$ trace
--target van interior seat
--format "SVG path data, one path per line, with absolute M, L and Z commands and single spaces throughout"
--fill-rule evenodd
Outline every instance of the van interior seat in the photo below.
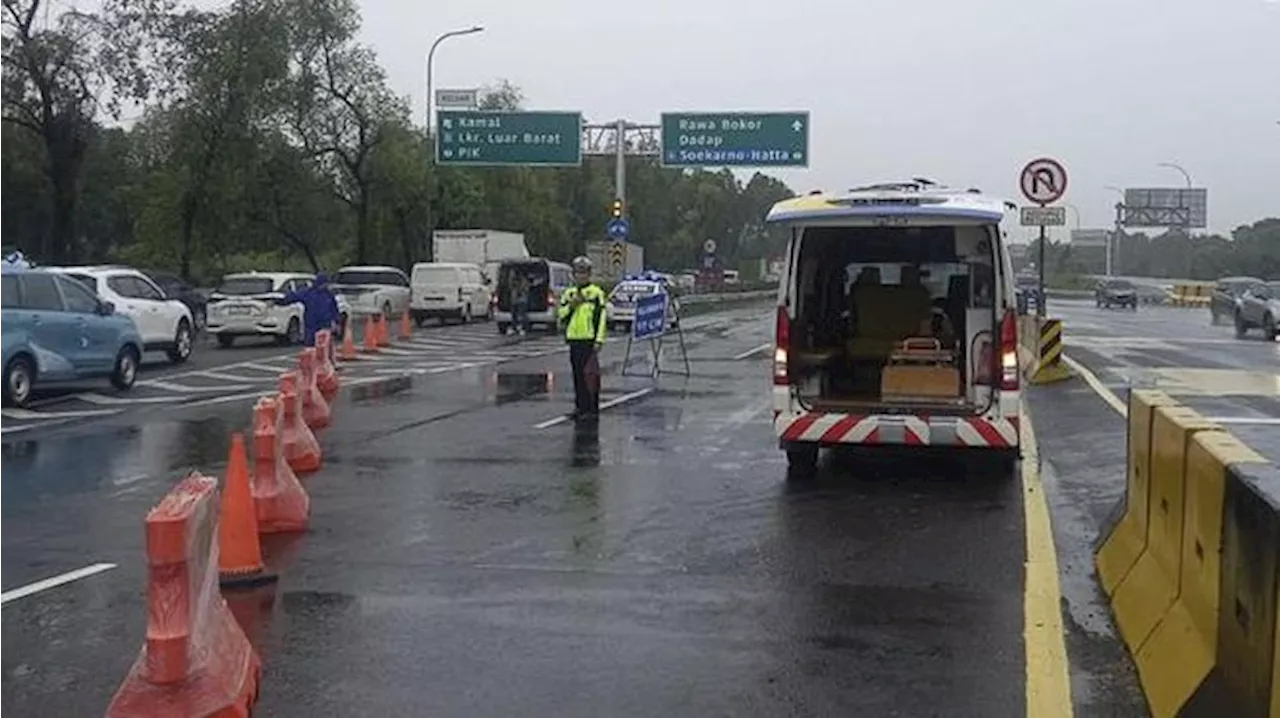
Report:
M 883 285 L 876 282 L 856 282 L 851 291 L 856 318 L 857 334 L 846 341 L 846 351 L 850 359 L 885 359 L 903 339 L 916 336 L 932 336 L 931 324 L 933 303 L 928 290 L 920 281 L 914 267 L 904 267 L 901 276 L 902 283 L 897 285 Z

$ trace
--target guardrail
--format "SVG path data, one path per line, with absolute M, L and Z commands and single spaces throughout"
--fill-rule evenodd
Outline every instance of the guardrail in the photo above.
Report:
M 777 288 L 726 293 L 704 294 L 686 294 L 678 296 L 679 302 L 684 306 L 707 304 L 712 304 L 768 298 L 777 296 Z
M 1095 561 L 1099 581 L 1109 600 L 1120 635 L 1132 655 L 1153 716 L 1210 715 L 1246 718 L 1276 716 L 1280 701 L 1280 619 L 1277 615 L 1280 565 L 1280 468 L 1262 458 L 1224 429 L 1158 391 L 1136 389 L 1129 395 L 1125 509 L 1096 550 Z

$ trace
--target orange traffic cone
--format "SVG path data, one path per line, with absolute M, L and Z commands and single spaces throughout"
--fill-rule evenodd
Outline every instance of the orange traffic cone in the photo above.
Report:
M 390 334 L 388 324 L 385 315 L 379 313 L 377 323 L 377 347 L 390 347 Z
M 332 360 L 332 337 L 327 330 L 323 330 L 317 334 L 316 347 L 317 362 L 316 373 L 316 383 L 321 393 L 327 401 L 331 402 L 336 395 L 340 385 L 338 376 Z
M 369 353 L 377 353 L 378 349 L 378 323 L 372 314 L 366 318 L 363 335 L 362 346 L 362 351 Z
M 218 564 L 220 584 L 225 587 L 250 586 L 276 580 L 277 575 L 266 572 L 262 557 L 256 514 L 249 477 L 248 462 L 243 434 L 238 432 L 231 435 L 231 444 L 223 487 L 218 525 Z
M 317 367 L 316 350 L 312 348 L 305 348 L 298 354 L 298 369 L 300 377 L 300 384 L 299 391 L 302 397 L 302 414 L 304 422 L 311 428 L 316 430 L 328 427 L 332 421 L 331 408 L 317 385 Z
M 356 351 L 353 336 L 353 329 L 349 324 L 344 332 L 343 339 L 339 359 L 343 361 L 350 361 L 356 359 Z
M 279 392 L 284 408 L 284 437 L 285 457 L 289 466 L 298 474 L 310 473 L 319 469 L 321 464 L 321 453 L 319 444 L 314 434 L 303 419 L 300 378 L 296 371 L 289 371 L 281 375 L 279 381 Z
M 409 310 L 406 310 L 401 317 L 399 332 L 399 338 L 402 340 L 409 340 L 412 335 L 412 329 Z
M 253 437 L 254 449 L 253 496 L 259 530 L 262 534 L 305 530 L 309 517 L 309 497 L 285 459 L 283 448 L 283 408 L 277 397 L 263 397 L 254 406 L 254 422 Z

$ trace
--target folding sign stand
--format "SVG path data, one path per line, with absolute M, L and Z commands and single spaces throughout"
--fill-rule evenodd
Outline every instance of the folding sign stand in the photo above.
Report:
M 638 372 L 629 372 L 634 344 L 645 341 L 649 344 L 652 365 L 648 375 L 655 378 L 664 373 L 673 373 L 688 377 L 692 375 L 681 323 L 677 312 L 672 318 L 675 323 L 674 327 L 684 365 L 684 372 L 663 369 L 661 361 L 663 347 L 667 336 L 667 296 L 663 291 L 649 296 L 641 297 L 636 304 L 636 312 L 632 324 L 632 330 L 628 336 L 626 352 L 621 372 L 621 376 L 644 376 Z

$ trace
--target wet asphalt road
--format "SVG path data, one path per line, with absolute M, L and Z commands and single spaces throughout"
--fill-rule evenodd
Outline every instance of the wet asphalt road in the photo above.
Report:
M 1018 716 L 1026 704 L 1023 634 L 1024 529 L 1019 481 L 974 461 L 847 453 L 827 455 L 814 482 L 791 486 L 769 424 L 767 354 L 772 312 L 759 307 L 719 313 L 688 335 L 693 377 L 625 378 L 617 373 L 623 342 L 614 341 L 606 353 L 604 402 L 617 401 L 594 429 L 553 422 L 571 403 L 565 357 L 557 354 L 419 376 L 410 392 L 365 403 L 339 403 L 334 427 L 323 434 L 326 467 L 306 481 L 314 511 L 308 534 L 266 542 L 267 562 L 282 575 L 278 586 L 231 600 L 266 663 L 259 710 L 262 715 L 699 715 Z M 81 715 L 100 713 L 136 655 L 144 630 L 141 516 L 190 465 L 217 471 L 225 459 L 227 432 L 247 420 L 244 406 L 211 405 L 91 424 L 46 439 L 5 442 L 2 566 L 6 590 L 91 563 L 112 561 L 119 568 L 4 604 L 3 705 L 13 715 Z M 1074 651 L 1073 682 L 1088 685 L 1090 716 L 1124 715 L 1126 684 L 1103 654 Z

